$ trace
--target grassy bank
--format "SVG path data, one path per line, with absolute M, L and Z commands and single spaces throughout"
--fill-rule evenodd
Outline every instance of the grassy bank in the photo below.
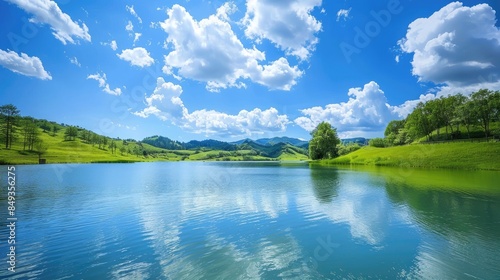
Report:
M 49 163 L 123 163 L 140 162 L 163 161 L 248 161 L 307 160 L 307 156 L 296 152 L 292 149 L 285 149 L 282 154 L 274 158 L 267 157 L 260 155 L 253 150 L 224 151 L 220 150 L 169 150 L 155 147 L 145 143 L 131 142 L 119 140 L 114 140 L 117 147 L 113 153 L 107 145 L 100 146 L 89 144 L 77 137 L 73 140 L 65 140 L 64 135 L 64 129 L 55 134 L 39 131 L 39 137 L 48 148 L 46 153 L 41 156 Z M 20 138 L 12 144 L 11 150 L 0 147 L 0 164 L 37 164 L 39 155 L 34 151 L 26 151 Z M 146 153 L 137 156 L 130 152 L 138 148 Z M 122 147 L 125 152 L 119 152 Z
M 377 148 L 368 146 L 349 154 L 330 160 L 322 160 L 317 163 L 321 164 L 366 165 L 385 166 L 408 167 L 435 168 L 464 169 L 487 170 L 500 170 L 500 142 L 486 142 L 482 143 L 464 142 L 459 142 L 455 143 L 427 144 L 417 144 L 384 148 Z

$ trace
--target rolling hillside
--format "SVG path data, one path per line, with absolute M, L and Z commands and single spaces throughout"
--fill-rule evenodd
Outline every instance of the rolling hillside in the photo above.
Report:
M 43 120 L 31 120 L 36 126 L 36 134 L 48 150 L 40 156 L 49 163 L 91 163 L 124 162 L 201 160 L 215 161 L 296 160 L 308 160 L 307 151 L 291 145 L 282 143 L 271 145 L 261 145 L 250 141 L 240 145 L 214 140 L 192 141 L 185 143 L 172 140 L 166 137 L 158 136 L 149 137 L 140 142 L 133 139 L 114 139 L 97 134 L 85 129 Z M 9 150 L 0 145 L 0 164 L 38 164 L 39 156 L 37 149 L 25 148 L 25 135 L 21 126 L 16 125 L 16 139 Z M 66 132 L 72 128 L 77 131 L 76 136 L 68 139 Z M 28 118 L 20 118 L 16 123 L 20 124 Z

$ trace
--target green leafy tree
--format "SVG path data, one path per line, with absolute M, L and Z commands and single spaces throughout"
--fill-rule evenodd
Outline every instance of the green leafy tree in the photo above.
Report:
M 34 119 L 30 117 L 26 117 L 22 122 L 22 128 L 21 130 L 23 138 L 23 150 L 27 150 L 32 151 L 34 148 L 35 144 L 39 139 L 39 132 Z
M 93 133 L 91 133 L 91 140 L 92 146 L 93 146 L 99 142 L 99 136 L 97 134 Z
M 328 158 L 333 158 L 338 156 L 337 149 L 337 145 L 340 144 L 340 140 L 337 135 L 336 129 L 326 122 L 322 122 L 311 132 L 312 138 L 309 144 L 309 155 L 312 160 Z
M 15 127 L 14 127 L 16 120 L 19 115 L 20 111 L 12 104 L 0 106 L 0 114 L 1 124 L 0 131 L 2 136 L 5 143 L 5 148 L 10 149 L 13 142 L 15 138 Z
M 459 135 L 460 131 L 459 127 L 461 122 L 457 109 L 464 104 L 467 100 L 467 98 L 461 94 L 457 94 L 455 95 L 450 95 L 444 99 L 445 106 L 445 110 L 444 114 L 446 126 L 446 132 L 448 135 L 448 127 L 449 127 L 453 138 Z M 454 125 L 456 128 L 455 132 L 453 129 Z
M 104 136 L 103 137 L 102 135 L 101 140 L 103 147 L 104 150 L 105 148 L 106 147 L 108 142 L 108 138 Z
M 471 95 L 471 99 L 474 104 L 475 112 L 485 133 L 485 137 L 488 138 L 490 131 L 490 124 L 492 120 L 495 116 L 495 109 L 494 111 L 495 103 L 494 96 L 492 91 L 485 89 L 481 89 Z
M 65 131 L 65 139 L 67 140 L 71 140 L 71 141 L 75 140 L 75 139 L 78 135 L 78 131 L 77 127 L 73 126 L 68 126 Z
M 478 122 L 478 118 L 474 107 L 474 103 L 472 101 L 468 100 L 463 104 L 456 108 L 457 115 L 458 119 L 462 125 L 463 124 L 466 128 L 467 132 L 467 137 L 470 138 L 470 128 Z
M 405 127 L 408 132 L 410 137 L 415 140 L 421 137 L 426 136 L 428 141 L 430 139 L 430 135 L 433 130 L 430 119 L 427 113 L 424 109 L 424 103 L 420 102 L 415 108 L 411 114 L 409 114 L 406 120 Z
M 35 150 L 37 153 L 39 157 L 39 161 L 40 160 L 42 155 L 46 153 L 48 149 L 48 145 L 45 143 L 40 139 L 38 139 L 35 144 Z
M 117 147 L 116 143 L 112 140 L 110 140 L 109 146 L 108 146 L 112 153 L 113 155 L 115 152 Z
M 53 125 L 51 130 L 52 132 L 52 136 L 55 136 L 59 130 L 59 127 L 57 125 Z
M 387 146 L 386 143 L 385 139 L 381 138 L 374 138 L 369 140 L 369 145 L 375 147 L 383 148 Z

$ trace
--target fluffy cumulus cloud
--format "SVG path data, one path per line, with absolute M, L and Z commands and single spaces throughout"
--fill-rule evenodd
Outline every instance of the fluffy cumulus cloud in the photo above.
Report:
M 44 80 L 51 80 L 52 78 L 50 74 L 45 70 L 41 61 L 38 57 L 35 56 L 31 57 L 24 53 L 20 55 L 13 51 L 8 51 L 0 50 L 0 65 L 14 72 L 27 76 L 35 77 Z
M 132 65 L 140 67 L 146 67 L 151 65 L 154 63 L 154 59 L 150 56 L 149 52 L 144 48 L 140 47 L 137 47 L 133 49 L 127 49 L 123 50 L 121 54 L 117 54 L 118 57 L 123 60 L 130 62 L 131 64 Z
M 146 107 L 142 111 L 134 112 L 135 115 L 145 118 L 151 116 L 155 116 L 164 121 L 168 121 L 181 127 L 186 130 L 207 135 L 230 136 L 250 136 L 256 134 L 262 134 L 266 132 L 274 132 L 285 131 L 289 121 L 286 115 L 279 115 L 278 111 L 274 108 L 263 110 L 257 108 L 250 111 L 242 110 L 237 115 L 232 115 L 225 113 L 212 110 L 197 110 L 190 113 L 184 104 L 180 97 L 182 93 L 182 87 L 166 81 L 159 76 L 156 87 L 152 94 L 145 99 Z
M 412 73 L 422 81 L 429 81 L 439 84 L 444 84 L 456 88 L 477 84 L 497 83 L 500 79 L 500 30 L 496 25 L 495 11 L 487 4 L 481 4 L 471 7 L 466 7 L 460 2 L 452 2 L 426 18 L 419 18 L 410 24 L 405 38 L 401 39 L 398 43 L 402 51 L 413 54 L 412 64 L 413 68 Z
M 295 66 L 291 67 L 285 58 L 281 58 L 266 65 L 259 63 L 265 60 L 265 54 L 254 47 L 246 49 L 233 31 L 228 21 L 229 15 L 237 9 L 234 5 L 226 3 L 217 10 L 216 14 L 197 22 L 181 5 L 175 5 L 167 11 L 168 18 L 159 25 L 168 34 L 165 46 L 171 50 L 165 57 L 165 65 L 162 72 L 175 77 L 182 77 L 199 81 L 206 82 L 208 91 L 217 91 L 221 88 L 236 87 L 245 87 L 243 80 L 248 79 L 272 89 L 289 90 L 304 73 Z
M 308 131 L 312 131 L 317 125 L 323 121 L 327 121 L 339 130 L 340 135 L 344 137 L 354 135 L 360 133 L 370 137 L 370 133 L 377 134 L 384 130 L 389 121 L 398 117 L 395 109 L 388 104 L 384 93 L 376 82 L 372 81 L 367 84 L 362 88 L 352 88 L 348 90 L 349 101 L 335 104 L 329 104 L 324 107 L 314 107 L 301 110 L 302 115 L 306 115 L 293 120 L 296 124 Z
M 30 18 L 30 22 L 50 25 L 54 36 L 64 44 L 68 42 L 73 44 L 75 43 L 74 38 L 79 38 L 86 41 L 91 41 L 91 37 L 87 26 L 83 23 L 80 25 L 76 22 L 72 20 L 68 14 L 62 12 L 56 2 L 48 0 L 7 0 L 7 1 L 15 4 L 20 8 L 34 16 Z
M 155 89 L 151 95 L 144 100 L 147 106 L 144 110 L 135 113 L 135 115 L 145 118 L 151 115 L 154 115 L 164 121 L 169 120 L 175 124 L 179 124 L 179 120 L 182 120 L 187 113 L 187 111 L 180 97 L 182 93 L 182 87 L 179 85 L 175 85 L 170 82 L 165 82 L 163 78 L 157 78 L 157 84 Z
M 295 55 L 301 59 L 307 59 L 310 55 L 318 41 L 316 34 L 321 30 L 322 26 L 320 22 L 311 14 L 315 7 L 321 7 L 322 0 L 295 0 L 283 1 L 261 0 L 247 0 L 246 6 L 247 8 L 246 13 L 241 22 L 245 27 L 245 33 L 248 38 L 260 40 L 266 39 L 272 42 L 291 55 Z
M 92 79 L 98 81 L 99 85 L 100 88 L 106 93 L 113 95 L 121 95 L 121 93 L 122 93 L 120 88 L 111 89 L 108 83 L 107 82 L 107 78 L 105 73 L 95 73 L 97 74 L 88 75 L 87 79 Z

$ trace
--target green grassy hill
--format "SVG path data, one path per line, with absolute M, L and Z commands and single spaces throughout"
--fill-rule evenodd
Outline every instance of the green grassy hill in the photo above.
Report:
M 387 166 L 410 167 L 437 168 L 468 169 L 500 170 L 500 142 L 484 142 L 480 143 L 468 142 L 447 142 L 449 143 L 431 144 L 416 144 L 383 148 L 377 148 L 368 146 L 346 155 L 333 159 L 320 161 L 321 164 L 353 164 L 368 165 Z
M 113 154 L 108 144 L 106 145 L 91 144 L 78 137 L 73 140 L 65 140 L 65 133 L 67 126 L 58 125 L 59 131 L 54 133 L 38 128 L 38 136 L 48 148 L 46 153 L 41 156 L 46 159 L 47 163 L 88 163 L 121 162 L 166 161 L 196 160 L 209 161 L 258 161 L 281 160 L 307 160 L 307 156 L 304 151 L 299 148 L 286 144 L 271 146 L 256 147 L 248 146 L 240 146 L 238 150 L 227 151 L 207 148 L 184 150 L 177 149 L 172 150 L 156 147 L 146 143 L 130 140 L 112 139 L 108 138 L 108 142 L 114 141 L 117 146 Z M 11 149 L 6 149 L 0 145 L 0 164 L 37 164 L 39 156 L 36 151 L 29 151 L 24 149 L 22 135 L 18 134 L 18 138 L 12 145 Z M 85 130 L 79 128 L 78 134 L 81 135 Z M 22 131 L 18 126 L 17 131 Z

